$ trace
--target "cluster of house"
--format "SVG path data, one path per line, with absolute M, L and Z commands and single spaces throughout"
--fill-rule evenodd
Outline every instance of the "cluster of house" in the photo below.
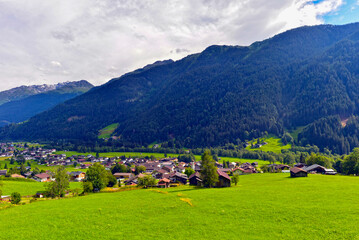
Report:
M 145 172 L 137 175 L 134 174 L 134 169 L 132 169 L 132 173 L 115 173 L 114 175 L 118 180 L 123 181 L 127 185 L 135 185 L 138 183 L 138 179 L 148 174 L 158 180 L 158 187 L 162 187 L 166 188 L 172 186 L 176 186 L 179 184 L 187 184 L 199 186 L 202 185 L 202 181 L 200 173 L 201 169 L 201 162 L 193 162 L 189 163 L 179 162 L 177 158 L 169 159 L 165 158 L 155 161 L 151 161 L 144 159 L 129 159 L 120 161 L 119 164 L 130 166 L 142 166 L 146 169 Z M 222 164 L 217 162 L 216 164 L 219 181 L 216 186 L 219 187 L 229 187 L 231 183 L 231 179 L 228 174 L 238 173 L 239 174 L 256 173 L 257 163 L 228 163 L 225 169 Z M 192 175 L 188 176 L 185 173 L 186 168 L 191 168 L 195 171 Z
M 47 171 L 43 173 L 36 174 L 32 174 L 32 172 L 30 171 L 23 174 L 24 175 L 17 174 L 13 174 L 9 175 L 9 177 L 16 178 L 23 178 L 32 179 L 39 182 L 50 182 L 55 180 L 53 177 L 54 174 L 50 171 Z M 68 172 L 69 176 L 71 181 L 75 181 L 79 182 L 84 180 L 86 175 L 86 173 L 81 171 L 78 171 L 74 172 Z M 0 170 L 0 177 L 3 176 L 8 176 L 7 174 L 7 170 Z
M 314 174 L 336 175 L 338 173 L 333 170 L 334 169 L 328 169 L 320 165 L 316 164 L 315 164 L 308 166 L 302 163 L 296 163 L 293 168 L 290 169 L 291 178 L 292 177 L 307 177 L 308 172 L 309 173 Z
M 40 159 L 49 157 L 47 156 L 57 151 L 55 150 L 57 149 L 44 149 L 40 147 L 36 148 L 30 148 L 25 145 L 26 144 L 16 143 L 0 143 L 0 157 L 12 157 L 21 156 L 25 158 L 25 160 Z M 23 150 L 18 150 L 21 149 Z

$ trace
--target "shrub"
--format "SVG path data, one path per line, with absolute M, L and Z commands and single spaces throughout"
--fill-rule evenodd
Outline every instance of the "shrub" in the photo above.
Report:
M 93 184 L 90 182 L 83 182 L 82 185 L 83 185 L 83 189 L 84 193 L 88 193 L 93 191 Z
M 20 203 L 21 199 L 21 197 L 20 193 L 16 192 L 15 192 L 11 194 L 10 202 L 13 204 L 17 204 Z
M 108 182 L 107 187 L 112 187 L 116 185 L 117 185 L 117 179 L 111 174 L 109 174 L 108 178 Z

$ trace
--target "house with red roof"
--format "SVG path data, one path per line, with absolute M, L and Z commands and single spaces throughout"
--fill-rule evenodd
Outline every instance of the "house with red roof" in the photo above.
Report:
M 52 177 L 49 174 L 45 173 L 42 173 L 35 175 L 34 178 L 36 181 L 41 182 L 50 182 L 52 181 Z

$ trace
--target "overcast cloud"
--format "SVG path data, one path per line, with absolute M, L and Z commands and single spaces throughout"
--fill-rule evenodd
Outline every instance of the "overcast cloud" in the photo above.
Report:
M 245 45 L 270 37 L 285 30 L 305 25 L 314 25 L 323 23 L 322 16 L 334 12 L 343 4 L 342 0 L 323 0 L 315 4 L 311 1 L 301 0 L 232 0 L 221 1 L 207 0 L 170 0 L 166 1 L 156 0 L 58 0 L 0 0 L 0 90 L 6 89 L 21 85 L 52 83 L 85 79 L 96 85 L 102 84 L 113 78 L 158 60 L 171 59 L 177 60 L 189 54 L 199 52 L 212 44 Z

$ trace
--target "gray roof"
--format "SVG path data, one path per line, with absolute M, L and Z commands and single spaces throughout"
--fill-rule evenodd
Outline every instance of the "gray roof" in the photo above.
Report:
M 83 173 L 82 171 L 77 171 L 73 172 L 70 172 L 69 175 L 74 176 L 75 176 L 79 175 Z
M 318 168 L 324 169 L 326 168 L 322 166 L 317 164 L 313 164 L 313 165 L 301 168 L 306 171 L 308 171 L 306 172 L 312 171 Z

